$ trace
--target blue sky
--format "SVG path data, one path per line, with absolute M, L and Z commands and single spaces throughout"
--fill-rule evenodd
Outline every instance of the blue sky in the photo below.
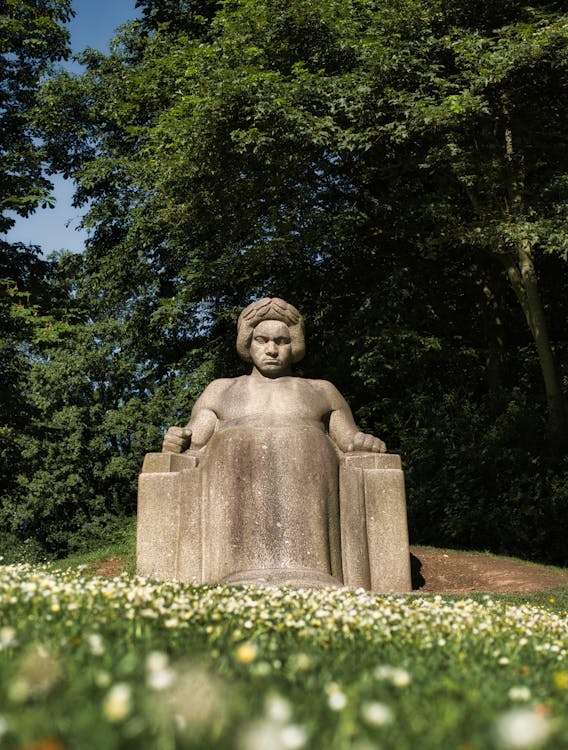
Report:
M 18 219 L 15 226 L 7 235 L 8 241 L 40 245 L 45 254 L 55 250 L 66 249 L 78 252 L 84 248 L 85 233 L 78 229 L 82 211 L 71 206 L 73 183 L 58 176 L 50 178 L 54 184 L 53 193 L 58 201 L 54 209 L 38 209 L 34 215 L 26 219 Z M 91 47 L 108 53 L 108 45 L 118 27 L 138 14 L 134 7 L 136 0 L 73 0 L 72 4 L 76 14 L 69 27 L 71 35 L 71 44 L 74 54 L 87 47 Z M 79 65 L 72 63 L 66 65 L 71 71 L 80 71 Z

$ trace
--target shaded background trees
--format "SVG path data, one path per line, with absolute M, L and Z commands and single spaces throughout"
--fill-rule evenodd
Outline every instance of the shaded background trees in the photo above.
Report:
M 60 75 L 43 86 L 39 111 L 50 165 L 78 180 L 77 200 L 88 202 L 92 234 L 84 258 L 72 269 L 64 258 L 51 266 L 59 289 L 77 312 L 72 329 L 36 361 L 34 394 L 52 393 L 42 404 L 44 423 L 63 426 L 62 440 L 37 449 L 35 467 L 19 480 L 18 506 L 35 518 L 39 496 L 65 497 L 66 528 L 55 504 L 36 525 L 34 536 L 55 553 L 96 519 L 134 512 L 135 477 L 144 450 L 158 449 L 162 427 L 186 419 L 194 399 L 208 378 L 244 371 L 232 351 L 237 311 L 255 295 L 280 295 L 294 302 L 308 318 L 309 353 L 299 373 L 332 379 L 347 395 L 363 425 L 381 435 L 406 461 L 412 541 L 483 548 L 566 562 L 562 529 L 567 519 L 565 394 L 567 285 L 565 218 L 566 194 L 566 18 L 554 3 L 523 4 L 504 0 L 472 15 L 469 3 L 432 0 L 289 2 L 241 0 L 235 3 L 142 0 L 142 18 L 123 29 L 110 56 L 86 52 L 84 76 Z
M 27 389 L 27 371 L 29 360 L 29 343 L 39 336 L 46 321 L 50 303 L 47 287 L 48 264 L 39 257 L 39 249 L 5 241 L 4 234 L 14 225 L 14 216 L 28 217 L 37 207 L 50 201 L 50 184 L 42 172 L 42 148 L 35 137 L 34 114 L 38 85 L 54 64 L 68 53 L 68 35 L 64 25 L 71 15 L 70 4 L 67 0 L 45 0 L 34 2 L 7 0 L 1 4 L 0 27 L 0 351 L 0 483 L 6 500 L 13 495 L 19 473 L 26 469 L 22 454 L 29 436 L 34 434 L 34 412 Z

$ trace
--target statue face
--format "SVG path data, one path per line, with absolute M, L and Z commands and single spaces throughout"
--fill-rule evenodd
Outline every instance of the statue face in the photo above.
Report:
M 282 321 L 268 320 L 260 322 L 254 329 L 250 347 L 250 355 L 257 370 L 266 377 L 275 378 L 289 373 L 292 359 L 291 339 L 289 329 Z

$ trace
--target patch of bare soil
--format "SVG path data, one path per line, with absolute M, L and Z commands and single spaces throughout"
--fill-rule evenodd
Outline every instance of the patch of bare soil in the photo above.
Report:
M 416 593 L 440 593 L 463 594 L 475 592 L 490 593 L 527 593 L 550 590 L 568 584 L 568 572 L 530 563 L 498 556 L 475 554 L 464 552 L 439 550 L 434 548 L 413 546 L 411 550 L 413 588 Z M 112 578 L 124 571 L 124 560 L 119 557 L 114 557 L 97 564 L 94 571 L 96 575 Z
M 113 578 L 121 574 L 124 570 L 124 560 L 119 557 L 114 557 L 98 563 L 94 569 L 95 575 L 103 577 Z
M 411 547 L 413 587 L 415 591 L 427 593 L 447 593 L 458 594 L 475 592 L 492 593 L 527 593 L 550 590 L 568 584 L 568 572 L 530 563 L 497 556 L 448 551 L 422 547 Z

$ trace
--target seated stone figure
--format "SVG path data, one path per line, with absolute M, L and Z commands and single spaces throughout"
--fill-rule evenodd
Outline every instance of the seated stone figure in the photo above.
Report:
M 187 427 L 170 427 L 163 442 L 163 453 L 194 457 L 191 466 L 197 478 L 190 485 L 194 535 L 176 543 L 197 546 L 200 572 L 193 575 L 194 582 L 260 583 L 320 586 L 355 584 L 370 588 L 368 526 L 375 521 L 365 509 L 365 492 L 361 465 L 353 464 L 350 476 L 347 455 L 366 457 L 368 469 L 377 469 L 370 454 L 384 454 L 387 448 L 381 439 L 360 431 L 344 398 L 330 382 L 292 376 L 291 366 L 302 358 L 305 351 L 303 319 L 295 307 L 277 298 L 264 298 L 246 307 L 238 319 L 237 349 L 241 357 L 253 364 L 251 375 L 213 381 L 196 401 Z M 357 495 L 350 509 L 340 510 L 341 484 L 345 495 Z M 408 552 L 403 486 L 404 526 L 402 560 Z M 366 573 L 346 575 L 346 568 L 358 568 L 360 557 Z M 402 584 L 394 588 L 409 589 L 409 572 L 404 568 Z M 366 550 L 345 550 L 358 537 Z M 346 468 L 341 482 L 340 463 Z M 353 533 L 348 527 L 364 526 Z M 399 464 L 390 468 L 401 474 Z

